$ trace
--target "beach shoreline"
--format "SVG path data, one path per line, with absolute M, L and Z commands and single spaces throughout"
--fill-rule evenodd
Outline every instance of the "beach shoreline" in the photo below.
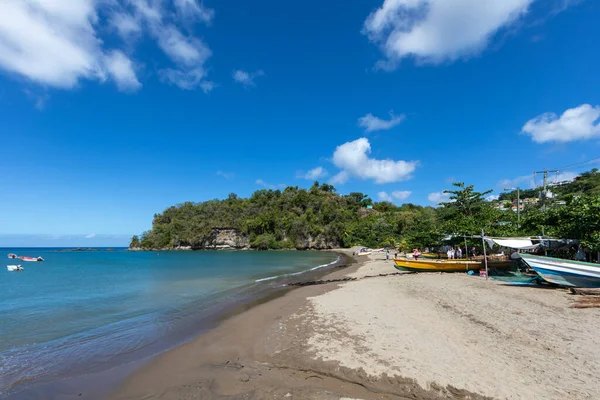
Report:
M 148 346 L 141 347 L 134 352 L 116 353 L 101 363 L 95 363 L 79 368 L 80 363 L 77 367 L 67 366 L 68 370 L 64 370 L 52 375 L 48 374 L 36 380 L 25 380 L 17 381 L 6 390 L 0 390 L 0 398 L 12 400 L 25 399 L 57 399 L 77 397 L 92 400 L 103 399 L 128 376 L 138 368 L 166 351 L 176 348 L 219 325 L 225 319 L 248 310 L 257 305 L 283 295 L 294 287 L 288 287 L 286 283 L 301 280 L 318 279 L 332 271 L 345 267 L 352 262 L 345 255 L 330 251 L 329 261 L 309 266 L 302 271 L 290 272 L 259 279 L 240 288 L 233 288 L 219 294 L 226 301 L 214 301 L 192 313 L 183 320 L 168 334 L 160 337 Z
M 186 344 L 163 354 L 135 372 L 107 398 L 117 400 L 150 398 L 173 399 L 221 398 L 368 399 L 444 398 L 463 399 L 503 398 L 592 399 L 600 388 L 595 378 L 600 370 L 600 340 L 592 334 L 600 329 L 597 309 L 579 310 L 569 308 L 569 294 L 563 289 L 516 288 L 464 274 L 417 274 L 378 276 L 394 272 L 393 263 L 379 253 L 330 275 L 326 279 L 349 277 L 357 280 L 301 287 L 225 320 L 220 325 Z
M 259 279 L 247 289 L 243 289 L 236 295 L 227 301 L 216 305 L 208 310 L 199 310 L 198 315 L 193 317 L 185 331 L 179 330 L 173 334 L 161 338 L 148 349 L 142 348 L 139 352 L 123 355 L 125 362 L 117 360 L 123 356 L 117 354 L 114 362 L 107 359 L 107 365 L 94 366 L 83 373 L 79 371 L 67 372 L 50 379 L 29 382 L 25 381 L 0 394 L 0 398 L 13 400 L 24 399 L 44 399 L 80 398 L 94 400 L 105 398 L 130 374 L 162 354 L 176 348 L 213 329 L 225 320 L 261 304 L 281 296 L 295 288 L 285 284 L 293 281 L 318 279 L 334 271 L 345 268 L 353 261 L 342 253 L 330 251 L 337 258 L 328 264 L 316 265 L 306 270 Z M 232 294 L 239 289 L 231 289 Z

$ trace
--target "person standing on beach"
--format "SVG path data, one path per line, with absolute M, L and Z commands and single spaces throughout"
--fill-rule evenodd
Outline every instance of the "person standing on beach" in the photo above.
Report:
M 414 249 L 413 253 L 413 257 L 416 261 L 420 257 L 421 253 L 420 253 L 418 248 L 416 248 L 417 249 Z
M 453 253 L 453 249 L 451 246 L 447 251 L 447 256 L 448 260 L 451 260 L 452 259 L 454 254 Z
M 456 257 L 457 259 L 461 259 L 462 257 L 462 251 L 460 247 L 458 249 L 457 247 L 456 253 Z

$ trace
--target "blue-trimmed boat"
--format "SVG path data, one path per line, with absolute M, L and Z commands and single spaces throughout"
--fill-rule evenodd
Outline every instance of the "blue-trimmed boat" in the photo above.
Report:
M 600 264 L 589 263 L 587 262 L 567 260 L 550 257 L 527 254 L 519 254 L 522 259 L 547 282 L 553 283 L 561 286 L 591 288 L 600 288 Z

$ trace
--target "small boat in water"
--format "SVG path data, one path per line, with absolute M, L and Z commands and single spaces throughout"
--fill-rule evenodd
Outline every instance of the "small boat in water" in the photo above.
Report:
M 17 257 L 17 255 L 12 253 L 10 253 L 9 255 L 8 253 L 8 258 L 11 259 L 16 259 Z
M 563 286 L 573 287 L 594 288 L 600 288 L 600 264 L 579 261 L 567 260 L 550 257 L 527 254 L 519 254 L 526 264 L 541 276 L 545 281 Z
M 23 256 L 19 256 L 18 259 L 19 259 L 26 262 L 40 262 L 45 260 L 41 257 L 33 257 Z
M 9 265 L 8 264 L 7 269 L 9 272 L 23 271 L 24 268 L 20 265 Z

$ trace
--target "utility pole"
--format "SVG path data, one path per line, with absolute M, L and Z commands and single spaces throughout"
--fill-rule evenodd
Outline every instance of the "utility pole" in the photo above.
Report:
M 534 180 L 537 174 L 543 174 L 543 186 L 542 207 L 542 211 L 545 211 L 546 207 L 546 201 L 547 177 L 548 173 L 554 173 L 554 172 L 558 173 L 560 171 L 558 170 L 542 170 L 544 171 L 540 171 L 534 172 Z

